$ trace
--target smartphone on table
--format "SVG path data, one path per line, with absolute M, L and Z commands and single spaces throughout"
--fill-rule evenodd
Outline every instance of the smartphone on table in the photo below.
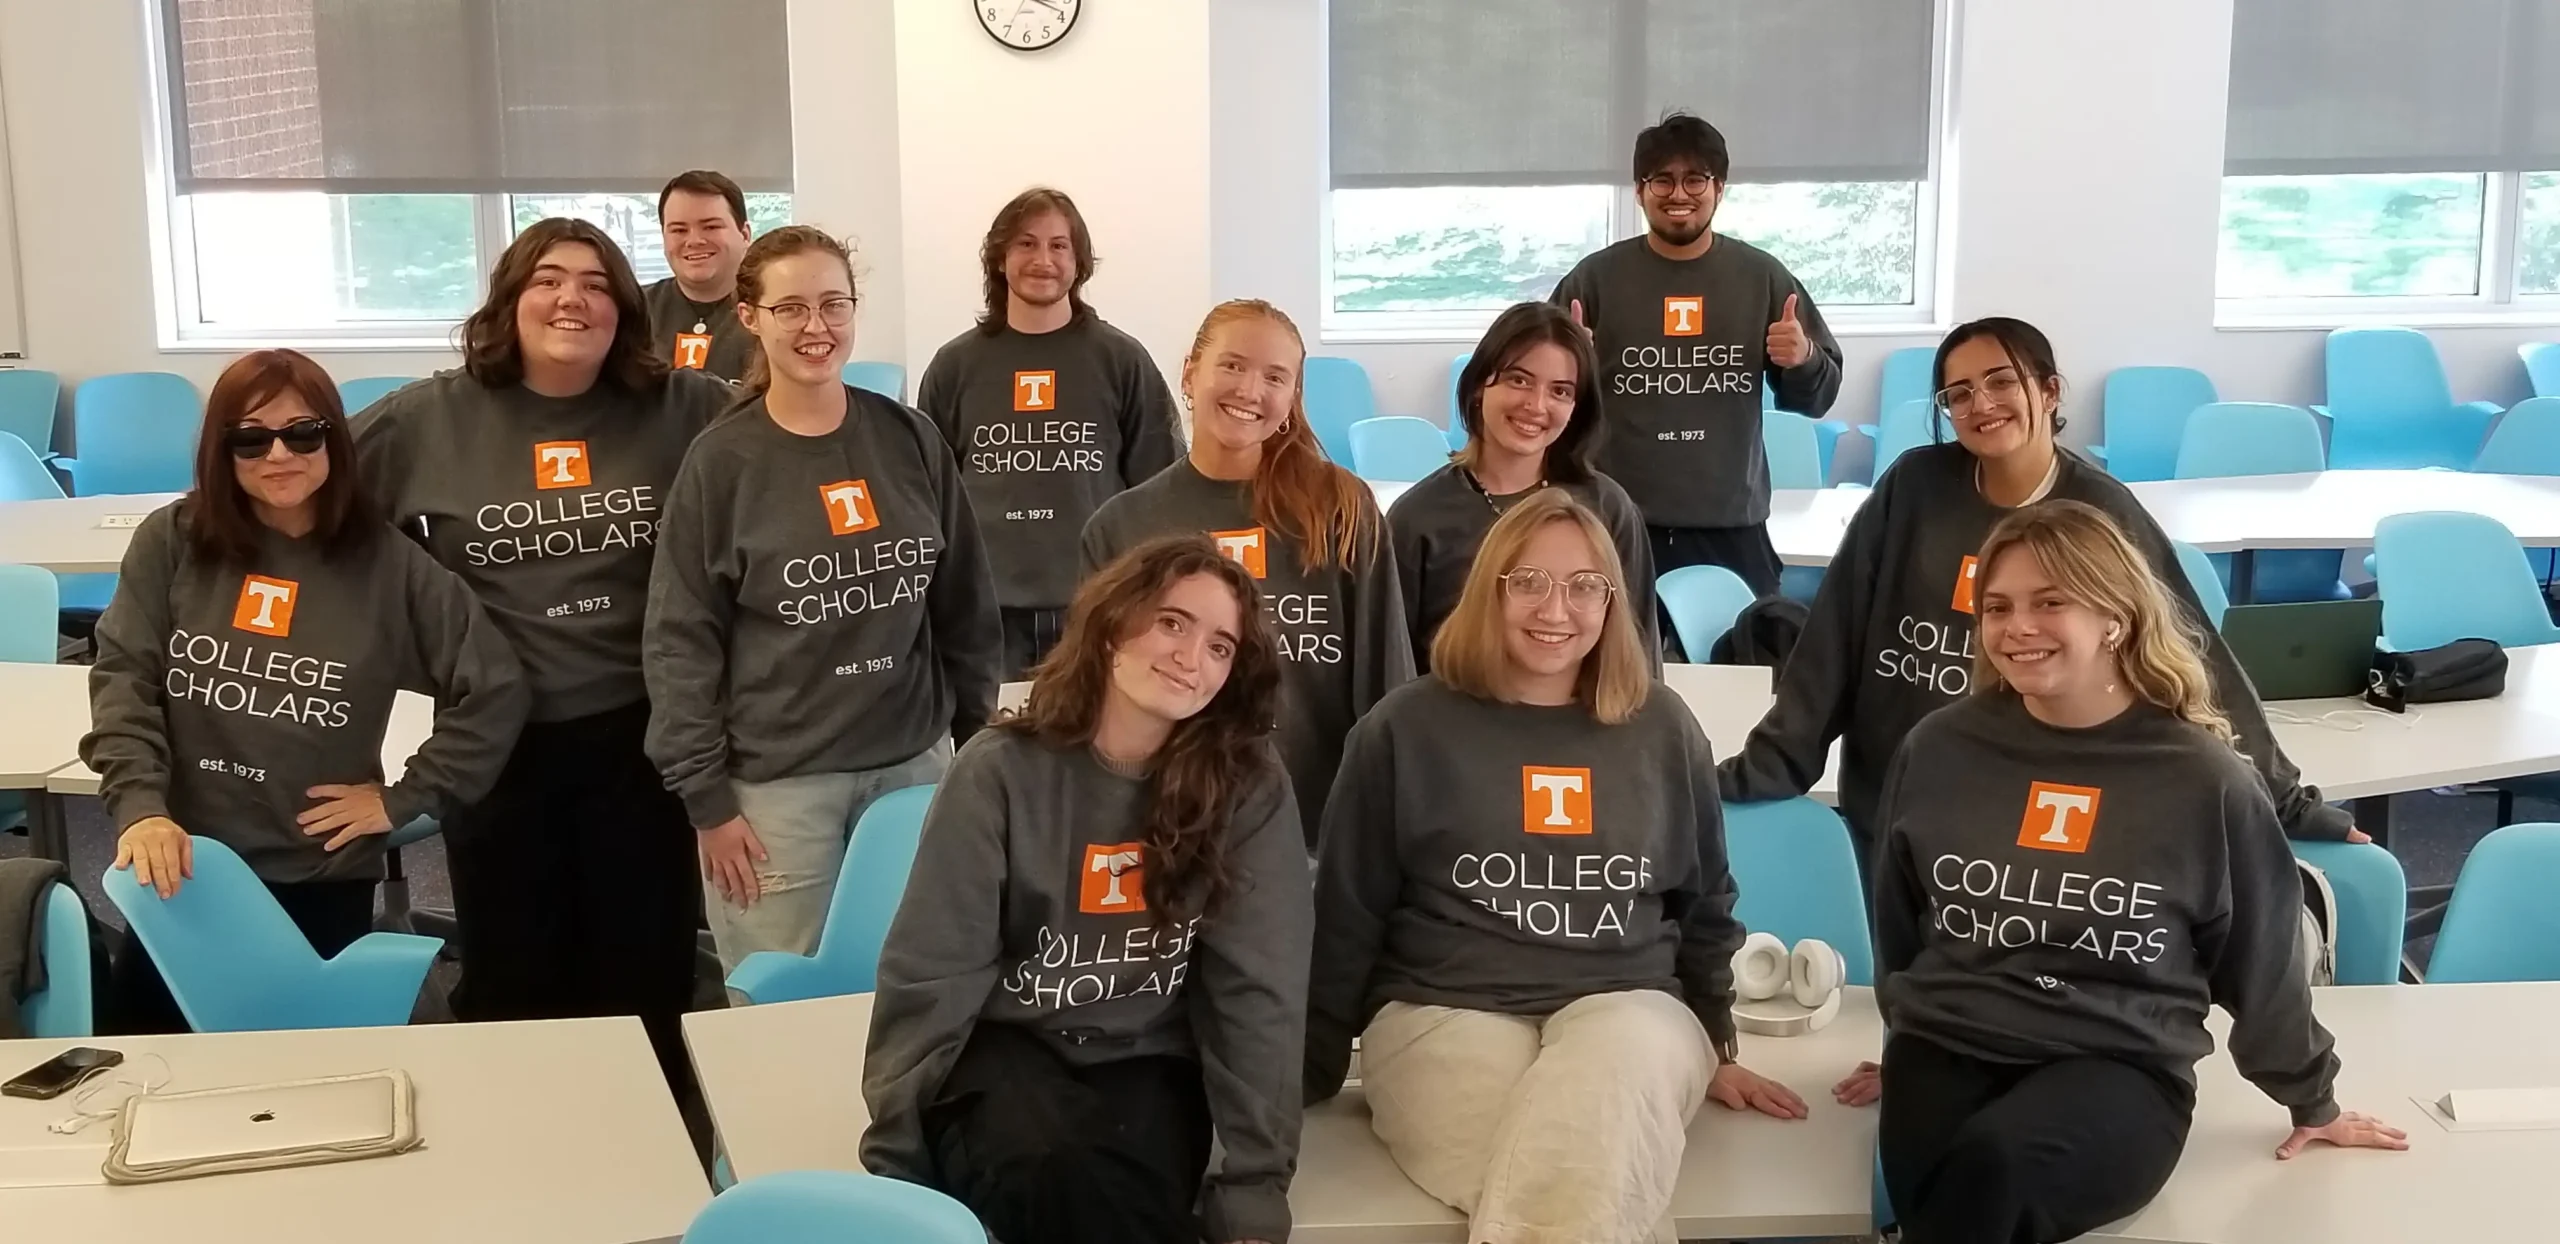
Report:
M 0 1095 L 39 1100 L 48 1100 L 66 1093 L 95 1070 L 121 1065 L 124 1056 L 118 1051 L 83 1046 L 68 1049 L 0 1084 Z

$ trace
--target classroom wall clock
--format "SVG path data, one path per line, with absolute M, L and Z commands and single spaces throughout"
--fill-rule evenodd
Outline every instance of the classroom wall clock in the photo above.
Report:
M 1023 51 L 1040 51 L 1054 46 L 1072 29 L 1080 13 L 1083 0 L 971 0 L 972 7 L 980 24 L 990 37 L 1006 47 Z

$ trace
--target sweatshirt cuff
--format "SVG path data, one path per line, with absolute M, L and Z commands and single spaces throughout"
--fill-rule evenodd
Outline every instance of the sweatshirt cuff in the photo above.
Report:
M 731 784 L 725 775 L 689 784 L 680 794 L 691 824 L 698 830 L 712 829 L 742 815 L 742 809 Z
M 111 817 L 119 834 L 141 820 L 156 817 L 171 819 L 165 799 L 165 790 L 154 788 L 128 787 L 115 792 L 107 798 Z
M 407 781 L 385 788 L 382 799 L 385 815 L 394 832 L 417 820 L 436 816 L 438 812 L 435 801 L 425 793 L 414 789 Z
M 2293 822 L 2285 827 L 2286 836 L 2295 840 L 2318 841 L 2344 841 L 2355 827 L 2352 811 L 2322 802 L 2316 789 L 2305 785 L 2302 789 L 2303 809 Z
M 1246 1183 L 1213 1183 L 1205 1198 L 1203 1221 L 1205 1239 L 1215 1244 L 1245 1240 L 1284 1241 L 1289 1238 L 1292 1220 L 1283 1180 L 1264 1179 Z
M 2333 1097 L 2325 1096 L 2316 1102 L 2306 1105 L 2298 1105 L 2290 1108 L 2294 1127 L 2315 1128 L 2325 1126 L 2339 1115 L 2340 1109 Z

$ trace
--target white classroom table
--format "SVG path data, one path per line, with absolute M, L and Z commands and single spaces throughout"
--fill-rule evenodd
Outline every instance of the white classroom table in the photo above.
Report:
M 1741 1038 L 1744 1063 L 1786 1082 L 1808 1100 L 1811 1118 L 1792 1123 L 1703 1107 L 1693 1127 L 1673 1210 L 1683 1238 L 1855 1234 L 1870 1229 L 1874 1112 L 1842 1108 L 1829 1100 L 1830 1085 L 1880 1048 L 1880 1026 L 1869 990 L 1852 989 L 1837 1020 L 1820 1034 L 1798 1039 Z M 685 1038 L 730 1165 L 739 1179 L 792 1169 L 859 1169 L 859 1138 L 869 1119 L 860 1092 L 861 1061 L 869 1026 L 870 994 L 687 1014 Z M 1356 1089 L 1308 1112 L 1291 1200 L 1296 1222 L 1291 1239 L 1309 1244 L 1394 1244 L 1464 1240 L 1463 1220 L 1407 1181 L 1369 1129 L 1365 1105 Z
M 246 1244 L 369 1244 L 542 1241 L 546 1244 L 629 1244 L 678 1238 L 711 1191 L 639 1021 L 621 1018 L 148 1037 L 0 1041 L 0 1075 L 13 1075 L 70 1046 L 85 1044 L 123 1051 L 135 1077 L 160 1074 L 148 1051 L 166 1058 L 172 1091 L 399 1068 L 414 1080 L 423 1149 L 393 1157 L 287 1170 L 222 1175 L 146 1186 L 0 1187 L 0 1237 L 27 1242 Z M 73 1137 L 47 1132 L 46 1124 L 69 1114 L 68 1098 L 42 1102 L 0 1097 L 0 1173 L 19 1172 L 1 1184 L 98 1175 L 110 1126 L 102 1121 Z
M 41 858 L 66 859 L 63 818 L 58 799 L 46 790 L 50 776 L 63 768 L 77 763 L 79 741 L 89 728 L 88 666 L 0 662 L 0 728 L 0 790 L 27 791 L 30 852 Z
M 2315 1149 L 2282 1164 L 2271 1153 L 2288 1131 L 2287 1114 L 2236 1073 L 2226 1051 L 2198 1064 L 2199 1101 L 2191 1136 L 2170 1182 L 2144 1211 L 2084 1238 L 2154 1244 L 2273 1244 L 2290 1241 L 2348 1244 L 2546 1240 L 2552 1238 L 2549 1180 L 2560 1167 L 2560 1130 L 2448 1132 L 2411 1101 L 2457 1089 L 2560 1088 L 2560 1044 L 2549 1037 L 2560 1024 L 2560 983 L 2335 987 L 2315 991 L 2315 1013 L 2334 1034 L 2343 1066 L 2336 1090 L 2341 1106 L 2380 1116 L 2411 1135 L 2407 1153 Z M 2218 1010 L 2210 1024 L 2220 1046 L 2229 1026 Z
M 56 500 L 0 502 L 0 564 L 36 565 L 58 574 L 117 573 L 131 536 L 130 525 L 102 526 L 112 515 L 123 525 L 175 501 L 182 493 L 104 495 Z
M 1789 565 L 1825 566 L 1832 559 L 1850 518 L 1867 497 L 1868 488 L 1855 484 L 1821 489 L 1772 489 L 1768 531 L 1782 562 Z M 1383 514 L 1412 484 L 1406 482 L 1367 481 Z

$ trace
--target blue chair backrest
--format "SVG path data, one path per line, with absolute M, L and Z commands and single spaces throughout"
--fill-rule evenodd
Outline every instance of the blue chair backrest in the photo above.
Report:
M 2211 478 L 2313 472 L 2327 469 L 2318 425 L 2309 411 L 2297 407 L 2257 402 L 2224 402 L 2203 406 L 2194 411 L 2184 427 L 2174 473 L 2178 479 Z
M 1881 368 L 1879 415 L 1889 414 L 1908 401 L 1930 402 L 1935 391 L 1934 374 L 1936 346 L 1898 348 L 1887 355 Z
M 56 883 L 46 897 L 43 954 L 47 980 L 46 989 L 28 995 L 20 1004 L 21 1021 L 28 1035 L 39 1038 L 87 1037 L 94 1033 L 94 1004 L 88 916 L 79 895 L 70 885 Z
M 2432 340 L 2417 330 L 2401 327 L 2339 328 L 2328 335 L 2325 359 L 2327 408 L 2334 414 L 2424 415 L 2441 412 L 2453 406 L 2450 389 Z
M 926 785 L 894 791 L 875 800 L 859 819 L 845 855 L 814 958 L 772 951 L 749 954 L 731 974 L 727 984 L 758 1004 L 870 992 L 875 988 L 880 949 L 902 899 L 936 786 Z
M 53 372 L 33 369 L 0 370 L 0 432 L 16 436 L 41 456 L 51 451 L 60 393 L 60 378 Z
M 1460 377 L 1472 355 L 1471 351 L 1460 353 L 1451 360 L 1448 372 L 1448 406 L 1445 418 L 1446 433 L 1452 452 L 1464 448 L 1469 438 L 1461 412 L 1458 391 Z
M 2206 614 L 2209 625 L 2218 630 L 2224 614 L 2229 606 L 2228 593 L 2219 571 L 2207 554 L 2189 543 L 2173 541 L 2180 565 Z
M 904 1180 L 855 1172 L 806 1170 L 780 1173 L 749 1180 L 719 1194 L 691 1221 L 681 1244 L 842 1244 L 850 1240 L 902 1244 L 987 1244 L 987 1233 L 965 1206 L 942 1193 Z
M 1309 423 L 1327 457 L 1339 465 L 1351 466 L 1355 458 L 1350 430 L 1355 424 L 1377 416 L 1373 385 L 1364 367 L 1355 360 L 1336 356 L 1309 356 L 1305 362 L 1302 378 L 1304 401 Z
M 31 664 L 53 664 L 57 661 L 60 594 L 55 575 L 39 566 L 0 564 L 0 662 Z
M 1793 413 L 1764 408 L 1762 419 L 1763 444 L 1772 488 L 1803 489 L 1821 488 L 1824 483 L 1820 445 L 1815 421 Z
M 58 481 L 28 444 L 12 433 L 0 432 L 0 501 L 15 501 L 59 499 L 64 495 Z
M 2536 397 L 2560 397 L 2560 343 L 2542 342 L 2531 342 L 2518 345 L 2517 351 L 2525 366 L 2531 390 Z
M 351 419 L 383 397 L 415 381 L 417 377 L 395 376 L 378 376 L 342 380 L 337 383 L 344 413 Z
M 2211 378 L 2193 368 L 2169 366 L 2136 366 L 2115 369 L 2106 379 L 2102 397 L 2108 472 L 2126 483 L 2173 479 L 2185 424 L 2193 410 L 2220 400 Z
M 2560 904 L 2552 901 L 2553 888 L 2560 885 L 2560 823 L 2521 823 L 2497 829 L 2477 843 L 2463 863 L 2425 974 L 2430 983 L 2447 983 L 2560 980 Z
M 1848 983 L 1865 986 L 1873 983 L 1873 960 L 1863 884 L 1849 833 L 1837 814 L 1820 804 L 1802 797 L 1780 801 L 1724 805 L 1726 847 L 1738 894 L 1734 915 L 1749 931 L 1770 933 L 1789 943 L 1815 937 L 1837 948 L 1846 960 Z
M 101 376 L 82 382 L 75 393 L 74 490 L 81 496 L 182 491 L 191 485 L 194 453 L 202 412 L 201 399 L 190 381 L 170 373 L 140 372 Z
M 2377 843 L 2354 844 L 2337 841 L 2291 841 L 2295 856 L 2323 870 L 2337 899 L 2335 983 L 2343 985 L 2384 985 L 2398 981 L 2407 915 L 2407 881 L 2401 865 L 2391 853 Z
M 1740 612 L 1756 599 L 1753 590 L 1734 572 L 1722 566 L 1696 565 L 1676 569 L 1658 577 L 1656 588 L 1658 597 L 1671 618 L 1683 650 L 1691 663 L 1706 663 L 1716 641 L 1729 631 Z
M 1422 419 L 1405 415 L 1365 419 L 1350 427 L 1351 460 L 1355 473 L 1370 481 L 1415 482 L 1448 464 L 1450 452 L 1444 431 Z
M 2386 516 L 2376 524 L 2374 566 L 2377 585 L 2384 606 L 2383 643 L 2395 651 L 2414 651 L 2465 638 L 2487 638 L 2510 648 L 2560 642 L 2560 626 L 2554 626 L 2544 604 L 2539 578 L 2513 535 L 2493 518 L 2465 512 L 2422 512 Z
M 2507 410 L 2489 435 L 2472 467 L 2477 472 L 2526 475 L 2560 475 L 2560 396 L 2539 396 L 2526 400 Z M 2560 368 L 2560 350 L 2553 351 L 2552 365 Z
M 847 385 L 886 396 L 901 402 L 905 402 L 906 374 L 903 365 L 893 362 L 862 360 L 846 363 L 841 372 L 841 379 Z
M 1932 400 L 1923 399 L 1904 402 L 1888 410 L 1878 426 L 1875 444 L 1873 478 L 1880 482 L 1888 469 L 1904 453 L 1923 446 L 1955 440 L 1952 427 L 1944 414 L 1936 409 Z

